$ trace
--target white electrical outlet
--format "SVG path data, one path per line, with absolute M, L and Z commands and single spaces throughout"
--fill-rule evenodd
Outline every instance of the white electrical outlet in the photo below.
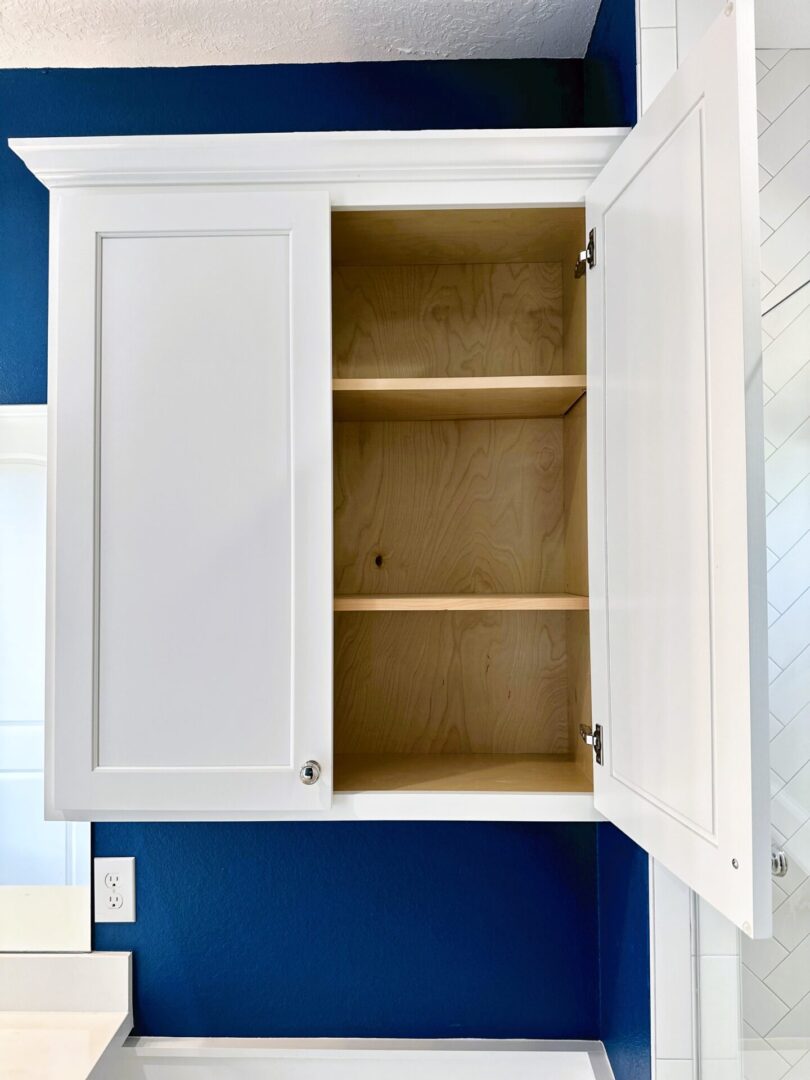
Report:
M 136 918 L 135 897 L 135 857 L 122 857 L 120 858 L 94 858 L 94 921 L 98 923 L 103 922 L 134 922 Z

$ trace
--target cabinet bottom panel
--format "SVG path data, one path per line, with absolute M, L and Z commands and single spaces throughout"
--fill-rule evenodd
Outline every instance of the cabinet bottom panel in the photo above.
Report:
M 337 754 L 335 760 L 335 792 L 379 791 L 526 792 L 570 792 L 584 793 L 592 791 L 592 781 L 576 761 L 550 755 L 534 754 Z

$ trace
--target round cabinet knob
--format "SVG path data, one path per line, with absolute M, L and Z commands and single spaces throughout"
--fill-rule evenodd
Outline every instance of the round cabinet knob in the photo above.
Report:
M 309 760 L 299 769 L 299 777 L 302 783 L 309 786 L 315 784 L 319 780 L 321 773 L 321 766 L 316 760 Z

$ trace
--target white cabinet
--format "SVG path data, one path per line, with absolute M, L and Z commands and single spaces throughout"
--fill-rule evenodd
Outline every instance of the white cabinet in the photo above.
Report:
M 634 131 L 378 133 L 14 141 L 13 147 L 53 193 L 49 634 L 51 811 L 87 818 L 292 817 L 612 820 L 749 932 L 768 932 L 764 596 L 756 303 L 755 128 L 752 27 L 728 8 Z M 574 260 L 592 230 L 594 266 L 575 280 Z

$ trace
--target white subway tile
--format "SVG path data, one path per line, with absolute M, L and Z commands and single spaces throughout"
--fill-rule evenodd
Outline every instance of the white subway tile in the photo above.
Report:
M 640 30 L 641 76 L 641 91 L 642 111 L 646 110 L 677 69 L 677 46 L 676 31 L 672 29 L 653 28 Z
M 676 24 L 676 13 L 675 0 L 640 0 L 639 7 L 639 24 L 641 28 L 674 28 Z
M 777 447 L 782 445 L 801 425 L 804 420 L 810 416 L 810 358 L 806 364 L 769 401 L 764 410 L 765 435 L 769 441 Z M 810 473 L 810 454 L 808 454 L 806 472 Z M 807 350 L 810 352 L 810 341 Z
M 776 120 L 770 122 L 758 111 L 758 123 L 759 129 L 758 152 L 759 160 L 772 175 L 777 174 L 803 146 L 807 140 L 810 129 L 810 87 L 808 87 L 785 110 Z M 765 122 L 759 126 L 759 117 Z
M 782 901 L 774 914 L 774 937 L 788 950 L 794 950 L 810 933 L 810 879 L 808 879 L 788 896 L 782 897 Z
M 769 655 L 784 669 L 810 644 L 810 588 L 808 588 L 777 620 L 769 629 L 768 642 Z
M 769 690 L 770 709 L 783 723 L 787 723 L 797 715 L 810 700 L 810 648 L 806 648 L 787 668 L 782 671 L 770 685 Z
M 810 476 L 804 480 L 785 497 L 779 503 L 768 516 L 766 524 L 768 549 L 777 559 L 789 551 L 810 528 Z M 769 582 L 769 599 L 778 607 L 775 583 L 771 594 L 770 574 L 774 563 L 769 555 L 768 560 Z
M 742 1000 L 743 1014 L 746 1021 L 759 1035 L 764 1036 L 788 1013 L 789 1007 L 784 1001 L 750 971 L 747 967 L 742 966 Z
M 758 82 L 757 95 L 758 108 L 768 119 L 775 120 L 810 84 L 810 49 L 795 49 L 790 51 Z
M 805 144 L 773 177 L 760 193 L 760 216 L 775 230 L 787 220 L 801 205 L 810 194 L 810 141 Z M 807 249 L 807 237 L 805 243 L 802 255 Z M 801 244 L 801 239 L 797 237 L 797 242 Z
M 810 415 L 806 420 L 793 432 L 767 461 L 766 470 L 766 491 L 779 502 L 810 472 Z

